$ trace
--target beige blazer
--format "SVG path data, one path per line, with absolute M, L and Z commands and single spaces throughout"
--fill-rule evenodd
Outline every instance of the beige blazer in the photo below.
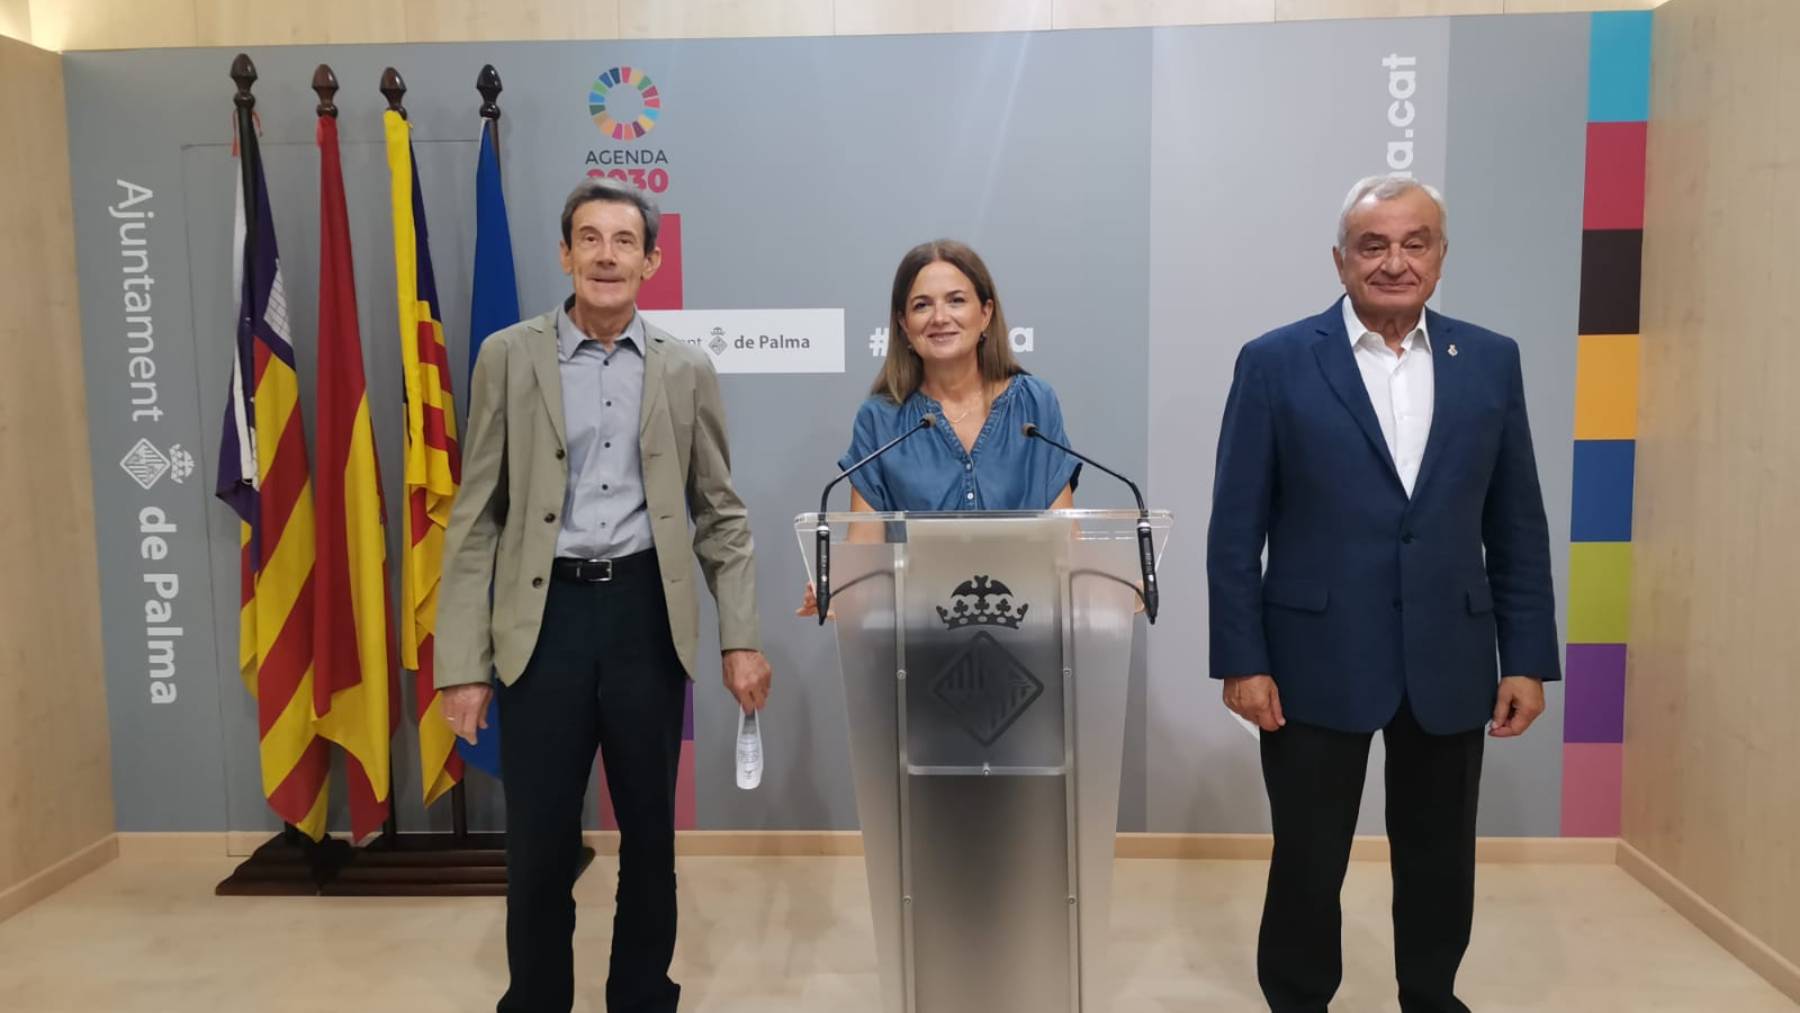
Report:
M 544 611 L 569 474 L 554 310 L 492 335 L 483 343 L 472 376 L 462 475 L 448 527 L 436 622 L 436 684 L 440 687 L 487 681 L 491 667 L 507 685 L 519 679 L 535 648 Z M 697 672 L 698 600 L 693 580 L 696 556 L 718 605 L 721 649 L 760 649 L 751 537 L 746 508 L 731 484 L 725 422 L 716 374 L 708 354 L 647 325 L 640 435 L 643 483 L 674 644 L 689 678 Z

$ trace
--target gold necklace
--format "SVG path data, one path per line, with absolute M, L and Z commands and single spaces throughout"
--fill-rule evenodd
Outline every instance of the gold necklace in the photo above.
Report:
M 945 414 L 947 422 L 953 427 L 959 424 L 975 411 L 977 407 L 987 407 L 986 389 L 984 384 L 981 398 L 976 406 L 972 406 L 959 415 L 951 418 L 946 410 Z M 944 403 L 940 401 L 940 406 Z

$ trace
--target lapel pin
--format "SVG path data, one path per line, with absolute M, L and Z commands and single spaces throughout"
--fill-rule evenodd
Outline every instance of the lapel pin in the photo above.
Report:
M 1447 354 L 1452 357 L 1456 357 L 1459 353 L 1456 344 L 1450 344 L 1447 349 Z

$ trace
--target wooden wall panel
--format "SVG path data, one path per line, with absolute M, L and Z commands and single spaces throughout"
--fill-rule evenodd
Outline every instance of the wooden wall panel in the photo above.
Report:
M 1668 0 L 1504 0 L 1505 13 L 1512 14 L 1645 10 L 1655 8 Z
M 835 0 L 835 27 L 838 34 L 898 34 L 1034 30 L 1053 28 L 1052 0 Z
M 485 41 L 573 39 L 854 35 L 1155 26 L 1314 19 L 1648 9 L 1664 0 L 511 0 L 261 0 L 252 4 L 236 0 L 0 0 L 0 36 L 13 24 L 26 25 L 36 46 L 59 50 L 296 44 Z
M 96 631 L 100 619 L 92 492 L 76 281 L 65 111 L 60 56 L 0 38 L 0 135 L 16 140 L 0 147 L 0 307 L 0 473 L 0 559 L 5 559 L 7 579 L 0 583 L 0 739 L 7 757 L 0 764 L 0 893 L 112 835 L 114 820 L 101 647 Z
M 491 0 L 403 0 L 405 18 L 402 39 L 412 42 L 611 39 L 619 36 L 620 0 L 518 0 L 514 2 L 495 2 Z
M 1130 26 L 1176 26 L 1206 24 L 1264 22 L 1275 20 L 1276 0 L 1056 0 L 1054 7 L 1054 27 L 1061 29 L 1106 28 Z
M 1504 13 L 1504 0 L 1276 0 L 1276 20 L 1332 19 L 1459 15 L 1487 15 Z
M 181 47 L 199 45 L 195 0 L 30 0 L 32 44 L 47 50 Z M 305 7 L 301 0 L 280 0 L 279 6 Z
M 1800 963 L 1800 731 L 1800 625 L 1793 612 L 1800 581 L 1800 401 L 1792 387 L 1800 375 L 1800 110 L 1800 5 L 1790 0 L 1674 0 L 1657 11 L 1648 151 L 1631 655 L 1627 686 L 1623 818 L 1624 840 L 1790 961 Z
M 620 38 L 768 37 L 773 36 L 826 36 L 834 34 L 835 13 L 833 0 L 620 0 L 618 19 Z
M 241 0 L 193 0 L 196 44 L 200 46 L 264 46 L 309 43 L 349 43 L 404 37 L 405 19 L 401 0 L 306 0 L 302 2 L 245 3 Z

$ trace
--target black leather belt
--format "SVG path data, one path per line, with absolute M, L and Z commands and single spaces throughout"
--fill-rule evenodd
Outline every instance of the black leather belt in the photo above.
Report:
M 560 557 L 553 560 L 552 575 L 555 579 L 581 583 L 607 583 L 656 571 L 656 556 L 654 548 L 629 555 L 612 559 L 585 559 Z

